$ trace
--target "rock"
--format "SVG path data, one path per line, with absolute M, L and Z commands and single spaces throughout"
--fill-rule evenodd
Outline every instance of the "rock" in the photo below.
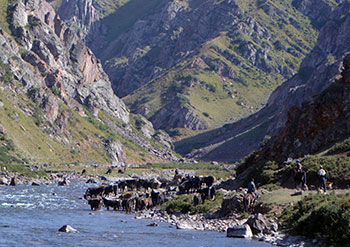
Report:
M 189 223 L 191 222 L 185 221 L 180 221 L 176 223 L 176 228 L 178 229 L 193 230 L 194 228 L 192 224 Z
M 253 235 L 251 230 L 249 226 L 250 225 L 245 224 L 243 225 L 239 225 L 231 227 L 227 229 L 227 237 L 242 238 L 251 238 Z
M 126 156 L 123 145 L 122 144 L 119 140 L 113 140 L 115 141 L 108 140 L 105 145 L 106 145 L 106 150 L 109 155 L 112 159 L 112 164 L 114 165 L 118 165 L 123 164 L 126 160 Z
M 34 181 L 33 181 L 31 185 L 34 186 L 40 186 L 40 184 Z
M 0 178 L 0 185 L 8 185 L 8 180 L 5 178 Z
M 271 223 L 269 220 L 267 220 L 265 216 L 259 213 L 257 215 L 253 216 L 252 216 L 247 220 L 245 224 L 249 225 L 254 235 L 259 234 L 269 234 L 276 229 L 276 225 Z
M 171 137 L 165 131 L 161 130 L 157 130 L 153 136 L 153 138 L 162 144 L 169 149 L 174 149 L 174 146 Z
M 78 232 L 78 230 L 69 225 L 65 225 L 63 226 L 57 231 L 62 232 L 70 233 L 74 232 Z
M 155 131 L 151 122 L 146 119 L 146 118 L 142 116 L 138 116 L 140 117 L 139 122 L 143 123 L 139 126 L 138 127 L 140 131 L 146 138 L 151 139 L 155 132 Z
M 89 178 L 86 182 L 87 183 L 97 183 L 93 178 Z
M 159 225 L 155 222 L 149 224 L 146 226 L 153 227 L 157 227 Z
M 68 180 L 67 182 L 66 178 L 64 178 L 63 181 L 59 181 L 58 184 L 58 186 L 67 186 L 68 184 Z
M 231 214 L 241 211 L 242 207 L 242 197 L 236 195 L 231 198 L 224 198 L 220 209 L 218 213 L 222 216 L 232 215 Z
M 303 192 L 301 191 L 297 191 L 292 194 L 290 195 L 293 196 L 302 195 Z

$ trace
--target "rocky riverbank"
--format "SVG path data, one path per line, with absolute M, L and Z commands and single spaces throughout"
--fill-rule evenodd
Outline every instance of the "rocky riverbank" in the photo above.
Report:
M 153 209 L 135 212 L 135 218 L 147 218 L 156 221 L 166 222 L 173 225 L 178 229 L 182 229 L 204 231 L 208 231 L 227 232 L 227 236 L 242 237 L 249 237 L 256 240 L 266 242 L 278 246 L 320 246 L 323 244 L 315 240 L 311 242 L 300 236 L 291 236 L 282 231 L 278 231 L 278 224 L 271 220 L 266 219 L 263 214 L 254 215 L 248 218 L 238 213 L 231 213 L 227 216 L 223 216 L 219 214 L 193 214 L 189 213 L 185 214 L 181 213 L 168 214 L 167 212 L 154 207 Z M 93 176 L 86 176 L 81 174 L 81 172 L 65 172 L 53 173 L 45 177 L 34 179 L 30 178 L 10 172 L 2 171 L 0 174 L 0 185 L 10 185 L 14 179 L 16 185 L 22 184 L 29 185 L 54 184 L 61 185 L 67 185 L 70 183 L 82 182 L 101 183 L 111 183 L 124 178 L 108 177 L 99 175 Z M 147 179 L 156 175 L 147 174 Z M 151 226 L 157 226 L 156 223 Z
M 168 214 L 167 212 L 156 209 L 152 210 L 146 210 L 141 212 L 137 212 L 135 218 L 144 218 L 151 219 L 155 221 L 167 222 L 173 225 L 178 229 L 209 231 L 228 232 L 228 229 L 237 227 L 240 228 L 243 226 L 248 225 L 249 229 L 253 233 L 251 237 L 252 239 L 269 243 L 276 246 L 287 246 L 291 247 L 304 246 L 317 246 L 318 242 L 316 239 L 311 244 L 306 238 L 299 236 L 292 236 L 282 231 L 278 231 L 278 227 L 276 223 L 267 220 L 262 214 L 258 214 L 249 218 L 246 218 L 238 214 L 223 218 L 213 218 L 208 215 L 200 214 Z M 157 224 L 152 224 L 152 226 L 157 226 Z

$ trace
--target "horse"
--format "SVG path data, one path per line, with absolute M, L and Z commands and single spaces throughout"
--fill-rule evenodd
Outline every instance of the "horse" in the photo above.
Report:
M 244 195 L 243 199 L 244 211 L 247 212 L 253 212 L 255 201 L 255 195 L 254 197 L 253 193 L 248 193 Z
M 301 184 L 301 188 L 304 190 L 307 190 L 306 183 L 306 172 L 304 170 L 296 169 L 294 171 L 294 176 L 295 188 L 299 188 Z

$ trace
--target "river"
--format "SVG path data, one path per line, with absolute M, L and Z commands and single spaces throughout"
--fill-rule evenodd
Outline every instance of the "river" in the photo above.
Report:
M 168 223 L 158 222 L 159 227 L 152 227 L 146 226 L 154 221 L 147 219 L 135 219 L 134 215 L 120 212 L 102 210 L 98 211 L 90 211 L 90 206 L 81 198 L 89 184 L 76 183 L 68 186 L 61 187 L 53 184 L 37 186 L 19 185 L 14 187 L 0 186 L 0 246 L 85 246 L 104 247 L 111 246 L 136 247 L 140 246 L 147 247 L 167 246 L 172 247 L 201 247 L 218 246 L 222 247 L 235 246 L 252 246 L 263 247 L 272 245 L 261 242 L 243 239 L 227 238 L 225 233 L 201 231 L 178 230 Z M 79 231 L 75 233 L 64 233 L 58 232 L 59 228 L 67 223 Z

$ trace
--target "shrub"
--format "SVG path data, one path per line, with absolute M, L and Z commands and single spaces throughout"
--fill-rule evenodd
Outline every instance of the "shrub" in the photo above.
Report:
M 281 219 L 285 228 L 291 232 L 313 238 L 321 238 L 325 237 L 328 242 L 333 244 L 346 245 L 350 244 L 350 195 L 338 195 L 332 194 L 330 195 L 313 195 L 306 197 L 293 207 L 292 206 L 285 209 Z

